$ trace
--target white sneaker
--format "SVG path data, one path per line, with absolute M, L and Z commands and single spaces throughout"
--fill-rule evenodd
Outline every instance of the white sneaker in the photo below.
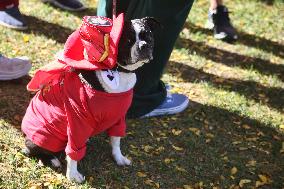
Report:
M 28 74 L 28 73 L 32 66 L 28 58 L 26 57 L 11 58 L 11 59 L 0 55 L 0 80 L 9 80 L 16 79 Z

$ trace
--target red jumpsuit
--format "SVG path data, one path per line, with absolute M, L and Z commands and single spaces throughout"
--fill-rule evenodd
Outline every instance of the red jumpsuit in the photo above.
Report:
M 76 73 L 72 72 L 67 72 L 60 78 L 60 82 L 50 87 L 47 86 L 38 92 L 31 101 L 22 122 L 22 130 L 30 140 L 32 140 L 37 145 L 50 151 L 57 152 L 65 149 L 66 154 L 70 156 L 74 160 L 79 160 L 84 157 L 86 150 L 86 142 L 88 138 L 101 132 L 106 131 L 111 136 L 124 136 L 126 127 L 125 120 L 125 116 L 132 100 L 133 91 L 131 90 L 121 93 L 108 93 L 97 91 L 83 84 Z
M 4 9 L 10 6 L 18 6 L 19 4 L 19 0 L 0 0 L 0 10 L 3 9 Z

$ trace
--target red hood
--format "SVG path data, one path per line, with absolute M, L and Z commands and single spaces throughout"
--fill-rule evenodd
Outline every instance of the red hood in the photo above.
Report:
M 122 32 L 124 21 L 124 15 L 121 14 L 113 20 L 105 17 L 91 16 L 86 16 L 83 18 L 83 22 L 81 26 L 69 36 L 64 46 L 64 50 L 56 54 L 57 61 L 50 63 L 36 71 L 34 78 L 28 83 L 27 88 L 30 91 L 36 91 L 48 84 L 53 84 L 58 82 L 60 75 L 66 71 L 70 71 L 71 68 L 78 69 L 93 70 L 110 69 L 116 66 L 118 49 L 118 45 Z

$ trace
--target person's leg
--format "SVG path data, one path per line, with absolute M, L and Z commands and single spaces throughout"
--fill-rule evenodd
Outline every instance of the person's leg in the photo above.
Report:
M 193 0 L 181 0 L 177 1 L 167 0 L 145 0 L 135 1 L 128 0 L 124 1 L 118 1 L 117 8 L 117 13 L 126 12 L 126 18 L 129 19 L 141 18 L 147 16 L 153 17 L 161 23 L 162 27 L 156 32 L 155 39 L 154 60 L 150 63 L 145 65 L 137 70 L 137 82 L 134 91 L 134 95 L 133 102 L 129 111 L 128 112 L 128 117 L 140 117 L 152 111 L 164 102 L 167 95 L 164 83 L 160 80 L 174 46 L 174 44 L 182 28 L 190 10 L 193 2 Z M 98 15 L 112 17 L 112 4 L 111 0 L 99 0 Z
M 214 10 L 217 9 L 218 4 L 219 5 L 223 5 L 223 1 L 221 0 L 210 0 L 210 10 Z
M 42 0 L 42 2 L 47 3 L 49 3 L 56 7 L 60 8 L 64 10 L 71 11 L 81 11 L 86 9 L 86 7 L 78 0 Z
M 1 0 L 0 3 L 0 24 L 2 25 L 10 28 L 22 30 L 27 29 L 27 26 L 20 12 L 18 7 L 19 5 L 19 0 Z
M 0 54 L 0 80 L 10 80 L 19 78 L 27 74 L 31 68 L 31 65 L 27 57 L 9 58 L 6 57 Z
M 206 27 L 210 29 L 213 29 L 214 33 L 214 37 L 217 39 L 219 39 L 227 41 L 233 41 L 237 39 L 237 36 L 236 31 L 230 22 L 229 15 L 227 7 L 224 6 L 222 0 L 210 0 L 210 4 L 208 16 L 208 20 L 206 24 Z

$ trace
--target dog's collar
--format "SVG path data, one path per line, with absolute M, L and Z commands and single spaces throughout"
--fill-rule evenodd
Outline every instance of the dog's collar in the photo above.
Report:
M 126 69 L 124 66 L 120 65 L 117 61 L 117 66 L 111 69 L 112 70 L 113 70 L 126 73 L 133 73 L 134 71 L 133 69 L 133 71 Z

